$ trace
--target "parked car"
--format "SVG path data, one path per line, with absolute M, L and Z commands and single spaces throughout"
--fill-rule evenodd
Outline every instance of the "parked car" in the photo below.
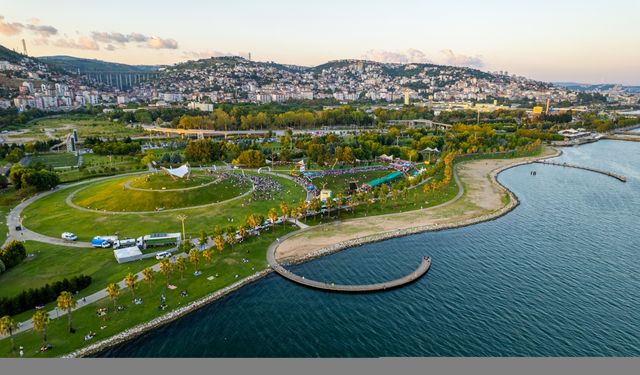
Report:
M 73 233 L 69 232 L 64 232 L 61 237 L 63 238 L 61 239 L 72 241 L 76 241 L 78 236 Z
M 155 257 L 158 260 L 162 260 L 162 259 L 171 257 L 171 253 L 167 251 L 161 251 L 163 252 L 158 252 Z
M 23 228 L 19 225 L 18 224 L 15 228 L 16 231 L 21 231 L 22 229 Z

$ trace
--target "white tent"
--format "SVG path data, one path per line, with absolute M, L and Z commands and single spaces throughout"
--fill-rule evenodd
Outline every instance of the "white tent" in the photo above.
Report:
M 178 178 L 183 179 L 181 178 L 189 179 L 190 173 L 190 168 L 188 164 L 183 164 L 183 165 L 177 168 L 168 168 L 161 167 L 162 171 L 170 176 L 174 179 Z

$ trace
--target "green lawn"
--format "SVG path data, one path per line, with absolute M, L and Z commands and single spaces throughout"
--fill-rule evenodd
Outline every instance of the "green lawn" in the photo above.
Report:
M 129 176 L 119 179 L 111 179 L 79 191 L 72 201 L 81 207 L 117 212 L 129 211 L 127 212 L 154 211 L 158 208 L 168 209 L 190 207 L 223 201 L 234 198 L 248 191 L 252 186 L 245 180 L 239 181 L 232 179 L 226 179 L 200 188 L 183 191 L 142 191 L 129 189 L 124 185 L 129 181 L 135 180 L 144 182 L 144 177 L 135 177 Z M 177 188 L 178 184 L 172 182 L 170 177 L 163 175 L 161 176 L 167 183 L 167 188 Z M 160 186 L 159 183 L 152 186 Z M 158 183 L 157 179 L 153 181 Z
M 142 171 L 148 168 L 141 165 L 138 158 L 134 156 L 122 155 L 118 155 L 112 156 L 110 161 L 109 156 L 92 154 L 86 154 L 82 156 L 83 161 L 82 168 L 74 168 L 58 172 L 61 182 L 71 182 L 101 176 L 106 176 L 137 171 Z
M 73 128 L 77 129 L 80 139 L 90 136 L 109 138 L 115 137 L 120 138 L 138 136 L 146 133 L 143 129 L 111 121 L 90 115 L 73 114 L 75 115 L 60 115 L 34 120 L 22 128 L 28 131 L 20 136 L 32 136 L 41 140 L 46 140 L 50 138 L 49 135 L 58 138 L 63 139 L 71 132 Z
M 114 257 L 112 249 L 100 249 L 69 247 L 53 245 L 32 241 L 27 241 L 25 245 L 28 254 L 32 254 L 21 264 L 0 275 L 0 296 L 9 297 L 18 294 L 24 289 L 40 287 L 53 282 L 78 275 L 84 274 L 92 277 L 92 284 L 80 293 L 80 297 L 90 294 L 105 287 L 108 283 L 121 280 L 129 272 L 137 272 L 150 265 L 157 263 L 154 258 L 123 264 L 118 264 Z M 26 320 L 32 315 L 33 311 L 23 313 L 17 316 L 16 320 Z M 51 309 L 54 304 L 50 303 Z
M 149 173 L 133 179 L 129 186 L 136 188 L 152 190 L 171 189 L 180 189 L 196 187 L 215 181 L 220 177 L 218 174 L 210 174 L 203 172 L 193 171 L 188 179 L 178 179 L 174 180 L 165 173 Z
M 37 154 L 32 156 L 32 162 L 40 162 L 46 165 L 48 165 L 54 168 L 63 167 L 77 166 L 78 158 L 72 153 L 62 152 L 57 153 L 43 153 Z
M 151 286 L 142 282 L 136 289 L 136 296 L 143 299 L 143 305 L 133 305 L 130 289 L 122 289 L 116 305 L 125 307 L 124 311 L 116 312 L 112 301 L 107 299 L 98 302 L 73 312 L 73 325 L 77 332 L 71 335 L 67 329 L 67 318 L 61 318 L 52 320 L 47 330 L 48 338 L 54 348 L 44 353 L 36 353 L 42 342 L 42 335 L 32 330 L 16 335 L 15 340 L 16 346 L 23 346 L 25 350 L 25 357 L 51 357 L 60 356 L 99 340 L 109 337 L 137 324 L 145 322 L 213 292 L 266 268 L 266 250 L 276 237 L 281 237 L 293 228 L 278 227 L 257 237 L 248 239 L 242 244 L 235 245 L 232 250 L 229 246 L 221 253 L 216 253 L 211 264 L 207 264 L 204 259 L 200 263 L 201 276 L 193 276 L 194 266 L 189 263 L 183 279 L 176 271 L 170 277 L 170 283 L 179 287 L 174 290 L 167 289 L 165 276 L 157 272 Z M 0 340 L 0 357 L 12 356 L 9 340 Z M 96 315 L 96 311 L 100 306 L 109 309 L 107 322 Z M 166 295 L 168 307 L 165 311 L 158 310 L 160 294 Z M 84 337 L 90 330 L 97 333 L 96 337 L 89 341 L 85 341 Z M 182 289 L 188 291 L 188 297 L 179 296 Z M 215 279 L 208 281 L 207 277 L 217 275 Z M 249 263 L 243 263 L 242 258 L 248 259 Z M 105 287 L 98 283 L 94 281 L 96 286 Z
M 211 233 L 216 225 L 224 227 L 230 224 L 237 225 L 244 224 L 246 217 L 254 213 L 266 215 L 270 209 L 278 206 L 281 201 L 286 201 L 291 207 L 301 201 L 306 195 L 302 188 L 291 181 L 280 177 L 272 177 L 283 185 L 283 191 L 275 193 L 270 199 L 260 199 L 253 201 L 250 196 L 213 206 L 200 208 L 187 209 L 176 212 L 163 212 L 144 214 L 128 214 L 114 215 L 80 211 L 67 205 L 65 200 L 69 193 L 78 189 L 78 186 L 62 190 L 40 199 L 28 206 L 23 212 L 25 226 L 30 229 L 57 238 L 63 231 L 70 231 L 76 233 L 81 241 L 89 241 L 94 235 L 118 233 L 123 236 L 136 237 L 155 232 L 180 232 L 180 223 L 177 218 L 178 213 L 188 215 L 185 221 L 187 236 L 197 237 L 201 229 Z M 233 218 L 233 222 L 228 221 Z

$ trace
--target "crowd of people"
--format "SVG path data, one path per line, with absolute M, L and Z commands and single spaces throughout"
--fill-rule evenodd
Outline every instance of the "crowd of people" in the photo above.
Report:
M 244 176 L 253 183 L 254 189 L 251 195 L 251 202 L 259 199 L 270 200 L 275 199 L 278 194 L 284 191 L 284 186 L 280 183 L 269 177 L 265 176 L 249 175 Z

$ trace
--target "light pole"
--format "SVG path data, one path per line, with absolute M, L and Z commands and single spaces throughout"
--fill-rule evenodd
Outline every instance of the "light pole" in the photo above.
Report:
M 177 219 L 181 221 L 182 225 L 182 230 L 183 242 L 186 238 L 185 231 L 185 223 L 184 223 L 187 217 L 187 216 L 182 214 L 177 216 Z

